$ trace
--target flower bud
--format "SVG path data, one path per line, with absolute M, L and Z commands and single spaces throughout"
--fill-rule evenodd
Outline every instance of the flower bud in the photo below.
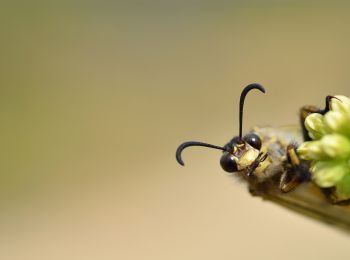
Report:
M 349 174 L 349 167 L 343 162 L 333 160 L 331 161 L 319 161 L 315 163 L 311 169 L 312 174 L 313 178 L 317 185 L 324 188 L 332 187 L 336 185 L 345 175 L 345 174 Z
M 348 136 L 350 136 L 350 110 L 349 113 L 348 113 L 337 111 L 329 111 L 324 117 L 324 122 L 326 126 L 327 127 L 333 132 L 344 134 Z
M 338 95 L 334 97 L 336 98 L 332 98 L 330 102 L 330 110 L 335 112 L 350 113 L 350 100 L 349 98 L 345 96 Z
M 301 159 L 308 160 L 317 160 L 321 159 L 325 157 L 320 141 L 309 141 L 303 143 L 298 147 L 297 151 Z
M 324 122 L 324 116 L 320 114 L 316 113 L 311 113 L 313 114 L 308 115 L 305 120 L 305 126 L 308 131 L 309 136 L 314 140 L 320 139 L 323 135 L 327 133 L 327 131 Z
M 330 135 L 325 135 L 320 141 L 320 145 L 322 150 L 326 156 L 331 158 L 334 159 L 344 159 L 349 157 L 350 155 L 350 143 L 349 139 L 339 134 L 328 134 Z
M 350 197 L 350 174 L 348 173 L 346 174 L 345 174 L 343 178 L 337 183 L 336 188 L 337 193 L 341 194 L 339 195 L 347 199 L 348 198 Z

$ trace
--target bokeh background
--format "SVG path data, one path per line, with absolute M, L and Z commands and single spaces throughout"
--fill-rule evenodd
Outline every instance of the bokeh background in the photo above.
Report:
M 0 259 L 169 259 L 349 259 L 349 236 L 272 204 L 250 196 L 245 185 L 222 171 L 218 163 L 220 155 L 217 151 L 195 148 L 183 153 L 187 164 L 185 169 L 176 164 L 174 155 L 177 145 L 186 140 L 200 140 L 222 145 L 238 132 L 238 97 L 243 86 L 257 81 L 267 87 L 266 95 L 255 93 L 249 94 L 246 104 L 244 130 L 248 131 L 254 125 L 284 125 L 298 123 L 298 109 L 305 104 L 323 105 L 326 94 L 350 94 L 350 5 L 345 1 L 155 1 L 92 1 L 22 1 L 2 2 L 0 10 L 0 159 Z

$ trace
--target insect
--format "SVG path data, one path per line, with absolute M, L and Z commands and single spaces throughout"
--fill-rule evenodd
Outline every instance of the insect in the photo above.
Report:
M 256 82 L 245 87 L 241 93 L 239 103 L 239 134 L 233 138 L 223 146 L 219 146 L 196 141 L 190 141 L 182 143 L 176 150 L 176 159 L 178 163 L 184 166 L 182 155 L 183 150 L 189 147 L 200 146 L 220 150 L 222 151 L 220 162 L 222 169 L 227 172 L 236 174 L 248 182 L 250 192 L 254 195 L 262 196 L 268 193 L 287 193 L 293 190 L 302 183 L 311 182 L 311 175 L 309 171 L 310 163 L 299 158 L 297 151 L 297 144 L 309 139 L 303 122 L 308 114 L 315 113 L 325 114 L 329 109 L 329 101 L 334 97 L 326 96 L 326 109 L 321 109 L 311 106 L 305 106 L 300 111 L 301 132 L 297 127 L 268 128 L 255 128 L 246 135 L 242 135 L 244 102 L 247 95 L 251 90 L 257 90 L 265 94 L 265 88 Z M 332 192 L 328 190 L 322 190 L 328 198 L 332 198 Z

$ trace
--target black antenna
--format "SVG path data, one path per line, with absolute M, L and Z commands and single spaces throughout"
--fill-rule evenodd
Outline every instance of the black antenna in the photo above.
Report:
M 177 149 L 176 152 L 176 158 L 177 162 L 183 166 L 184 166 L 184 163 L 181 157 L 181 154 L 184 149 L 191 146 L 198 146 L 207 147 L 220 150 L 226 151 L 228 150 L 223 147 L 222 147 L 214 145 L 201 142 L 191 141 L 181 144 Z
M 245 98 L 249 91 L 254 90 L 252 89 L 257 89 L 264 93 L 265 93 L 265 89 L 261 85 L 256 83 L 252 83 L 245 87 L 242 92 L 240 97 L 239 112 L 239 139 L 242 140 L 242 136 L 243 118 L 243 111 Z
M 183 166 L 184 166 L 184 163 L 181 156 L 182 151 L 186 148 L 192 146 L 199 146 L 211 148 L 220 150 L 230 152 L 229 148 L 225 147 L 218 146 L 201 142 L 193 141 L 188 141 L 190 142 L 185 142 L 183 143 L 177 148 L 176 153 L 176 158 L 177 162 Z M 265 89 L 260 85 L 256 83 L 254 83 L 245 87 L 242 92 L 240 97 L 239 112 L 239 125 L 240 129 L 239 130 L 239 139 L 242 140 L 242 135 L 243 115 L 243 111 L 245 98 L 249 91 L 253 89 L 257 89 L 264 93 L 265 93 Z

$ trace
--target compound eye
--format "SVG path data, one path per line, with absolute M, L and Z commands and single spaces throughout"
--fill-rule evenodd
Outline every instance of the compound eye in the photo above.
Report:
M 260 150 L 261 146 L 262 145 L 261 140 L 258 135 L 254 134 L 255 133 L 251 133 L 246 135 L 243 137 L 243 140 L 253 147 L 258 150 Z
M 240 138 L 237 136 L 234 137 L 224 146 L 225 150 L 230 151 L 232 151 L 233 147 L 237 145 L 238 142 L 239 144 Z
M 227 172 L 236 172 L 238 171 L 236 161 L 234 161 L 232 157 L 231 157 L 229 152 L 224 152 L 220 160 L 221 167 Z
M 232 138 L 230 142 L 231 145 L 234 146 L 238 143 L 240 142 L 240 138 L 237 136 L 236 136 Z

